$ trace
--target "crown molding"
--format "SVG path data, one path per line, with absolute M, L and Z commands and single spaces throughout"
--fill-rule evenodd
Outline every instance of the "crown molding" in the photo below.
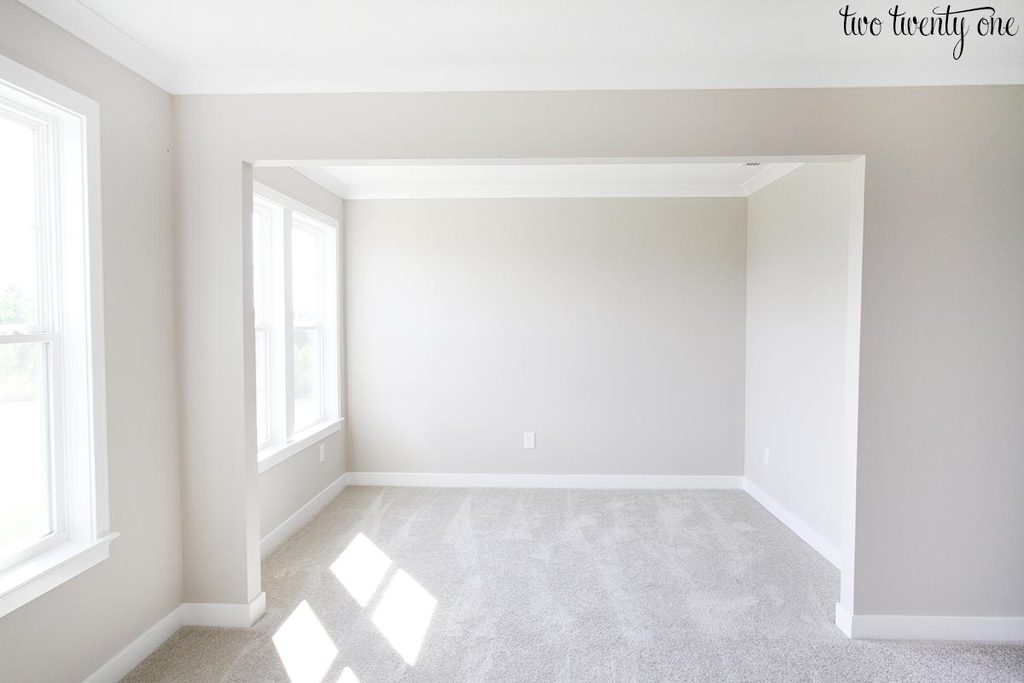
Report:
M 313 182 L 335 195 L 341 199 L 350 199 L 353 197 L 348 196 L 349 189 L 334 176 L 328 172 L 323 167 L 315 166 L 297 166 L 293 169 Z
M 770 163 L 760 173 L 741 184 L 662 183 L 652 182 L 629 182 L 531 183 L 527 184 L 507 183 L 484 185 L 452 183 L 442 184 L 374 185 L 347 184 L 323 167 L 315 166 L 295 166 L 294 170 L 343 200 L 436 199 L 565 198 L 652 198 L 747 197 L 800 167 L 803 163 Z
M 98 14 L 77 0 L 18 0 L 22 4 L 90 45 L 169 93 L 178 93 L 175 68 L 159 56 Z
M 468 66 L 462 67 L 411 65 L 371 67 L 313 68 L 215 69 L 181 71 L 176 78 L 177 94 L 280 94 L 315 93 L 583 91 L 622 91 L 846 88 L 963 85 L 1007 85 L 1024 83 L 1024 60 L 1001 64 L 870 64 L 854 62 L 799 62 L 758 65 L 723 65 L 698 68 L 688 65 L 658 64 L 621 64 L 574 67 L 536 65 L 526 66 Z
M 769 165 L 759 173 L 742 184 L 741 187 L 744 196 L 748 197 L 763 188 L 776 181 L 800 167 L 802 163 L 778 163 Z
M 448 66 L 415 64 L 411 65 L 290 68 L 179 69 L 78 0 L 18 0 L 26 6 L 172 94 L 251 94 L 528 91 L 856 88 L 873 87 L 1024 84 L 1024 59 L 994 64 L 968 61 L 903 62 L 799 61 L 752 64 L 726 64 L 620 63 L 571 66 L 561 65 Z

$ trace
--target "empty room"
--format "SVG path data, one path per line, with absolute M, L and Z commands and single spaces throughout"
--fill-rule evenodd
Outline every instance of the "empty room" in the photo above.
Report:
M 1024 681 L 1024 62 L 1021 2 L 976 5 L 771 3 L 239 3 L 0 0 L 0 682 L 279 681 L 289 683 L 404 681 Z

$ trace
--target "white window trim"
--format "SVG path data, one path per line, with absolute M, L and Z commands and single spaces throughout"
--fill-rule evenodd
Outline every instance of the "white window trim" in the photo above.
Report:
M 342 380 L 340 356 L 343 352 L 341 333 L 341 300 L 340 223 L 337 219 L 304 204 L 287 195 L 259 183 L 253 182 L 254 193 L 292 212 L 296 212 L 325 225 L 334 230 L 334 273 L 336 293 L 333 300 L 334 314 L 333 325 L 323 324 L 324 338 L 329 334 L 333 336 L 336 353 L 331 374 L 333 386 L 324 388 L 325 410 L 329 416 L 282 441 L 272 442 L 257 449 L 258 472 L 262 473 L 341 430 L 345 419 L 341 395 Z M 294 325 L 284 324 L 285 359 L 281 361 L 285 369 L 283 409 L 286 435 L 294 426 L 293 407 L 291 399 L 293 375 L 291 359 L 292 332 Z M 286 220 L 284 227 L 283 252 L 280 257 L 285 267 L 280 274 L 286 293 L 284 300 L 285 309 L 282 313 L 285 320 L 291 320 L 291 269 L 290 236 L 291 222 Z M 276 262 L 273 271 L 278 274 Z
M 266 374 L 264 378 L 267 403 L 265 407 L 268 418 L 271 423 L 266 439 L 261 440 L 257 427 L 257 451 L 262 450 L 272 444 L 273 424 L 278 418 L 276 413 L 280 406 L 275 406 L 273 400 L 275 390 L 280 389 L 276 385 L 278 381 L 273 372 L 273 365 L 278 360 L 272 360 L 268 365 Z M 276 350 L 274 325 L 272 320 L 258 321 L 254 311 L 254 350 L 258 350 L 258 335 L 261 331 L 266 334 L 267 340 L 265 352 L 269 359 Z M 253 212 L 254 217 L 258 210 L 268 212 L 267 220 L 271 222 L 266 239 L 266 243 L 262 247 L 273 254 L 275 236 L 272 230 L 272 222 L 277 208 L 262 206 L 257 203 L 254 196 Z M 270 286 L 269 301 L 262 301 L 262 305 L 269 305 L 272 309 L 274 302 L 272 292 L 278 279 L 283 277 L 283 273 L 278 271 L 277 264 L 272 263 L 269 275 L 271 279 Z M 256 288 L 254 283 L 253 289 L 254 309 L 257 307 Z M 274 310 L 271 314 L 272 319 L 283 314 Z M 252 247 L 255 254 L 255 240 Z M 257 417 L 259 413 L 259 407 L 257 403 Z
M 77 292 L 84 304 L 86 318 L 77 320 L 80 338 L 73 341 L 87 367 L 84 385 L 77 388 L 89 398 L 84 406 L 67 400 L 63 414 L 55 414 L 52 419 L 63 421 L 66 439 L 90 449 L 88 461 L 67 465 L 68 505 L 89 512 L 68 520 L 67 540 L 46 549 L 0 572 L 0 618 L 109 557 L 109 545 L 118 534 L 109 532 L 109 499 L 107 453 L 101 219 L 99 105 L 94 101 L 10 59 L 0 56 L 0 80 L 13 87 L 26 102 L 44 100 L 81 123 L 71 131 L 62 126 L 60 133 L 82 146 L 80 137 L 84 136 L 85 162 L 81 177 L 62 178 L 64 182 L 80 183 L 81 192 L 75 201 L 86 205 L 58 206 L 69 214 L 84 215 L 87 227 L 81 247 L 86 256 L 85 263 L 63 263 L 62 268 L 78 268 L 85 276 L 85 292 Z M 69 433 L 68 425 L 76 425 Z
M 284 445 L 280 445 L 260 452 L 258 462 L 258 472 L 262 473 L 331 435 L 340 431 L 345 418 L 341 417 L 320 423 L 296 435 Z

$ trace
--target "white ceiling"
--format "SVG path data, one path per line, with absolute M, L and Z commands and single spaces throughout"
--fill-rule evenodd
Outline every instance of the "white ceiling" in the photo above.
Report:
M 27 5 L 173 93 L 635 89 L 860 86 L 1004 83 L 1024 83 L 1024 30 L 1011 39 L 968 35 L 963 58 L 952 60 L 953 38 L 844 37 L 838 3 L 808 0 L 174 0 L 20 0 Z M 1024 0 L 986 0 L 1002 14 L 1024 22 Z M 890 0 L 860 0 L 849 3 L 854 9 L 886 18 Z M 934 0 L 908 0 L 900 5 L 919 14 L 930 14 Z
M 370 162 L 318 167 L 294 167 L 300 172 L 344 199 L 465 198 L 543 197 L 745 197 L 797 168 L 800 163 L 762 163 L 754 167 L 741 162 L 715 163 L 674 162 L 654 163 L 649 161 L 588 163 L 551 160 L 544 162 L 525 163 L 518 161 L 443 163 L 415 162 L 395 164 Z

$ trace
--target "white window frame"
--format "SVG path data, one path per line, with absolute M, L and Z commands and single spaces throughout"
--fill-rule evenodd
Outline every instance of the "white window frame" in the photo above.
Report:
M 279 407 L 275 404 L 274 397 L 283 390 L 272 369 L 282 361 L 272 355 L 280 346 L 274 330 L 280 330 L 283 323 L 283 311 L 272 310 L 275 299 L 272 291 L 282 285 L 283 271 L 272 255 L 282 247 L 279 242 L 280 236 L 274 233 L 274 221 L 283 222 L 283 208 L 275 204 L 269 204 L 254 195 L 253 214 L 264 213 L 268 222 L 268 229 L 266 249 L 272 260 L 269 270 L 270 280 L 266 289 L 269 301 L 261 302 L 271 308 L 270 319 L 261 319 L 254 314 L 254 349 L 258 348 L 260 333 L 266 336 L 266 354 L 269 361 L 264 380 L 265 391 L 267 403 L 265 407 L 270 423 L 267 438 L 261 439 L 257 429 L 257 449 L 262 450 L 271 446 Z M 258 310 L 257 293 L 259 289 L 253 283 L 254 309 Z M 253 229 L 253 251 L 255 256 L 255 226 L 254 222 Z M 259 409 L 259 396 L 257 396 L 257 416 Z M 260 373 L 261 368 L 257 367 L 255 372 Z
M 40 278 L 40 327 L 0 335 L 0 343 L 45 342 L 49 356 L 50 436 L 52 478 L 52 532 L 38 543 L 0 560 L 0 618 L 109 557 L 109 544 L 118 535 L 109 531 L 101 228 L 100 183 L 99 105 L 94 101 L 14 61 L 0 56 L 0 101 L 32 118 L 44 140 L 39 143 L 52 167 L 45 169 L 49 199 L 44 231 L 44 271 Z
M 253 212 L 261 210 L 278 213 L 280 222 L 276 232 L 272 226 L 271 247 L 271 264 L 273 295 L 273 321 L 267 330 L 269 338 L 270 378 L 268 385 L 270 426 L 270 438 L 257 444 L 258 469 L 261 473 L 340 430 L 343 420 L 340 391 L 342 342 L 340 334 L 340 294 L 341 272 L 339 253 L 340 228 L 338 220 L 299 202 L 289 196 L 258 183 L 254 183 Z M 294 427 L 294 329 L 306 329 L 310 325 L 296 325 L 293 315 L 292 299 L 292 232 L 296 227 L 295 214 L 303 221 L 324 232 L 325 292 L 322 306 L 323 318 L 317 326 L 322 332 L 323 416 L 321 420 L 297 432 Z M 255 346 L 257 329 L 254 325 L 253 342 Z M 256 285 L 253 289 L 255 304 Z

